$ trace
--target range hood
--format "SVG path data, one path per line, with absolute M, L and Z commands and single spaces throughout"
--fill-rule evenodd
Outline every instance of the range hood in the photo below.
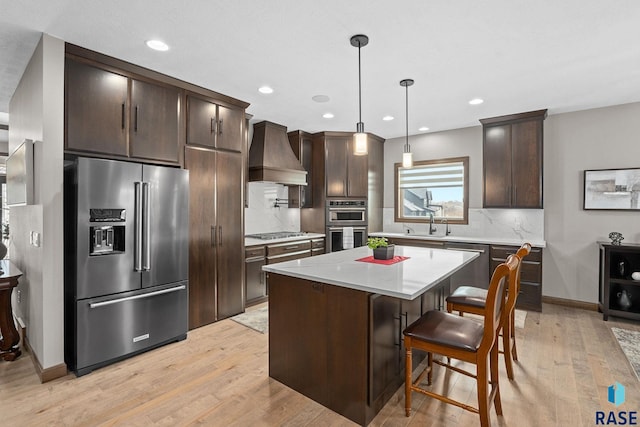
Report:
M 287 127 L 267 121 L 263 121 L 255 124 L 249 156 L 249 181 L 262 181 L 273 182 L 288 185 L 307 185 L 307 173 L 291 149 L 287 135 Z

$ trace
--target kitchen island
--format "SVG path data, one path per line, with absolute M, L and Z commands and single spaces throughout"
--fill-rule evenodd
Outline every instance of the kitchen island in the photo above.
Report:
M 366 425 L 370 422 L 403 382 L 404 354 L 401 330 L 428 310 L 443 307 L 451 275 L 478 257 L 478 253 L 452 250 L 396 246 L 394 255 L 408 258 L 391 265 L 382 265 L 358 260 L 371 256 L 372 250 L 364 247 L 270 265 L 262 268 L 269 273 L 269 376 L 336 412 L 362 425 Z

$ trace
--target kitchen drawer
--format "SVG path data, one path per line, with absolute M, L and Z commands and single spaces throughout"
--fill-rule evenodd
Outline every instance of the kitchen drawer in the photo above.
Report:
M 268 245 L 267 248 L 267 256 L 271 257 L 284 254 L 298 252 L 311 249 L 311 240 L 305 240 L 303 241 L 291 241 L 278 244 Z
M 288 254 L 284 254 L 275 256 L 271 256 L 267 257 L 267 264 L 271 264 L 289 261 L 302 258 L 311 257 L 311 249 L 301 251 Z
M 256 246 L 252 247 L 247 247 L 245 250 L 245 258 L 262 257 L 266 256 L 266 250 L 265 246 Z
M 503 261 L 510 255 L 516 253 L 519 247 L 515 246 L 499 246 L 491 245 L 491 255 L 492 259 L 499 259 Z M 525 261 L 530 262 L 542 262 L 542 248 L 532 248 L 530 253 L 525 259 Z
M 320 248 L 311 249 L 311 255 L 313 256 L 320 255 L 325 253 L 325 249 L 324 246 Z
M 75 338 L 75 364 L 72 368 L 81 376 L 96 368 L 114 360 L 152 348 L 164 343 L 185 338 L 188 326 L 188 282 L 179 282 L 173 284 L 127 292 L 109 296 L 76 301 L 76 309 L 78 326 Z
M 526 257 L 522 263 L 520 275 L 521 275 L 521 282 L 541 283 L 542 279 L 542 272 L 541 263 L 537 262 L 532 262 L 526 261 Z M 496 267 L 505 261 L 501 260 L 491 259 L 491 275 Z
M 324 249 L 325 245 L 325 241 L 324 238 L 319 238 L 321 239 L 315 239 L 311 240 L 311 247 L 312 249 L 316 249 L 320 248 Z

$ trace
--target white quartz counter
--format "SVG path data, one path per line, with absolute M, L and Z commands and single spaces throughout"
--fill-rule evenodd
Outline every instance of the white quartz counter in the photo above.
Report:
M 401 246 L 395 246 L 395 255 L 406 256 L 410 258 L 392 265 L 384 265 L 358 261 L 355 260 L 372 255 L 372 250 L 365 246 L 358 248 L 264 266 L 263 271 L 369 292 L 410 300 L 414 299 L 435 286 L 450 275 L 475 259 L 479 254 L 475 252 Z
M 422 234 L 410 234 L 381 232 L 373 232 L 368 234 L 370 236 L 422 240 L 428 240 L 448 242 L 460 242 L 486 244 L 498 244 L 516 246 L 522 245 L 525 241 L 521 239 L 513 238 L 481 237 L 468 237 L 451 235 L 447 236 L 443 236 Z M 531 240 L 527 242 L 534 247 L 545 248 L 547 243 L 543 240 Z
M 245 246 L 260 246 L 291 241 L 310 240 L 308 239 L 324 238 L 326 234 L 314 233 L 305 233 L 305 235 L 293 237 L 273 239 L 260 239 L 245 237 Z

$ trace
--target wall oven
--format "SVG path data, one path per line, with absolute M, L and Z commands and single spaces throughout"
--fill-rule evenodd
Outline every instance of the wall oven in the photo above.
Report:
M 326 201 L 326 244 L 327 252 L 333 252 L 351 248 L 351 245 L 345 245 L 345 240 L 352 240 L 349 238 L 345 239 L 345 226 L 353 230 L 353 247 L 358 247 L 366 244 L 367 236 L 367 203 L 366 199 L 333 199 Z
M 326 205 L 326 223 L 327 227 L 338 226 L 367 226 L 367 201 L 363 199 L 356 199 L 354 200 L 327 200 Z
M 340 251 L 344 249 L 343 243 L 344 241 L 344 227 L 327 227 L 326 231 L 327 245 L 327 251 L 330 252 Z M 353 247 L 365 246 L 367 239 L 367 227 L 353 227 Z

